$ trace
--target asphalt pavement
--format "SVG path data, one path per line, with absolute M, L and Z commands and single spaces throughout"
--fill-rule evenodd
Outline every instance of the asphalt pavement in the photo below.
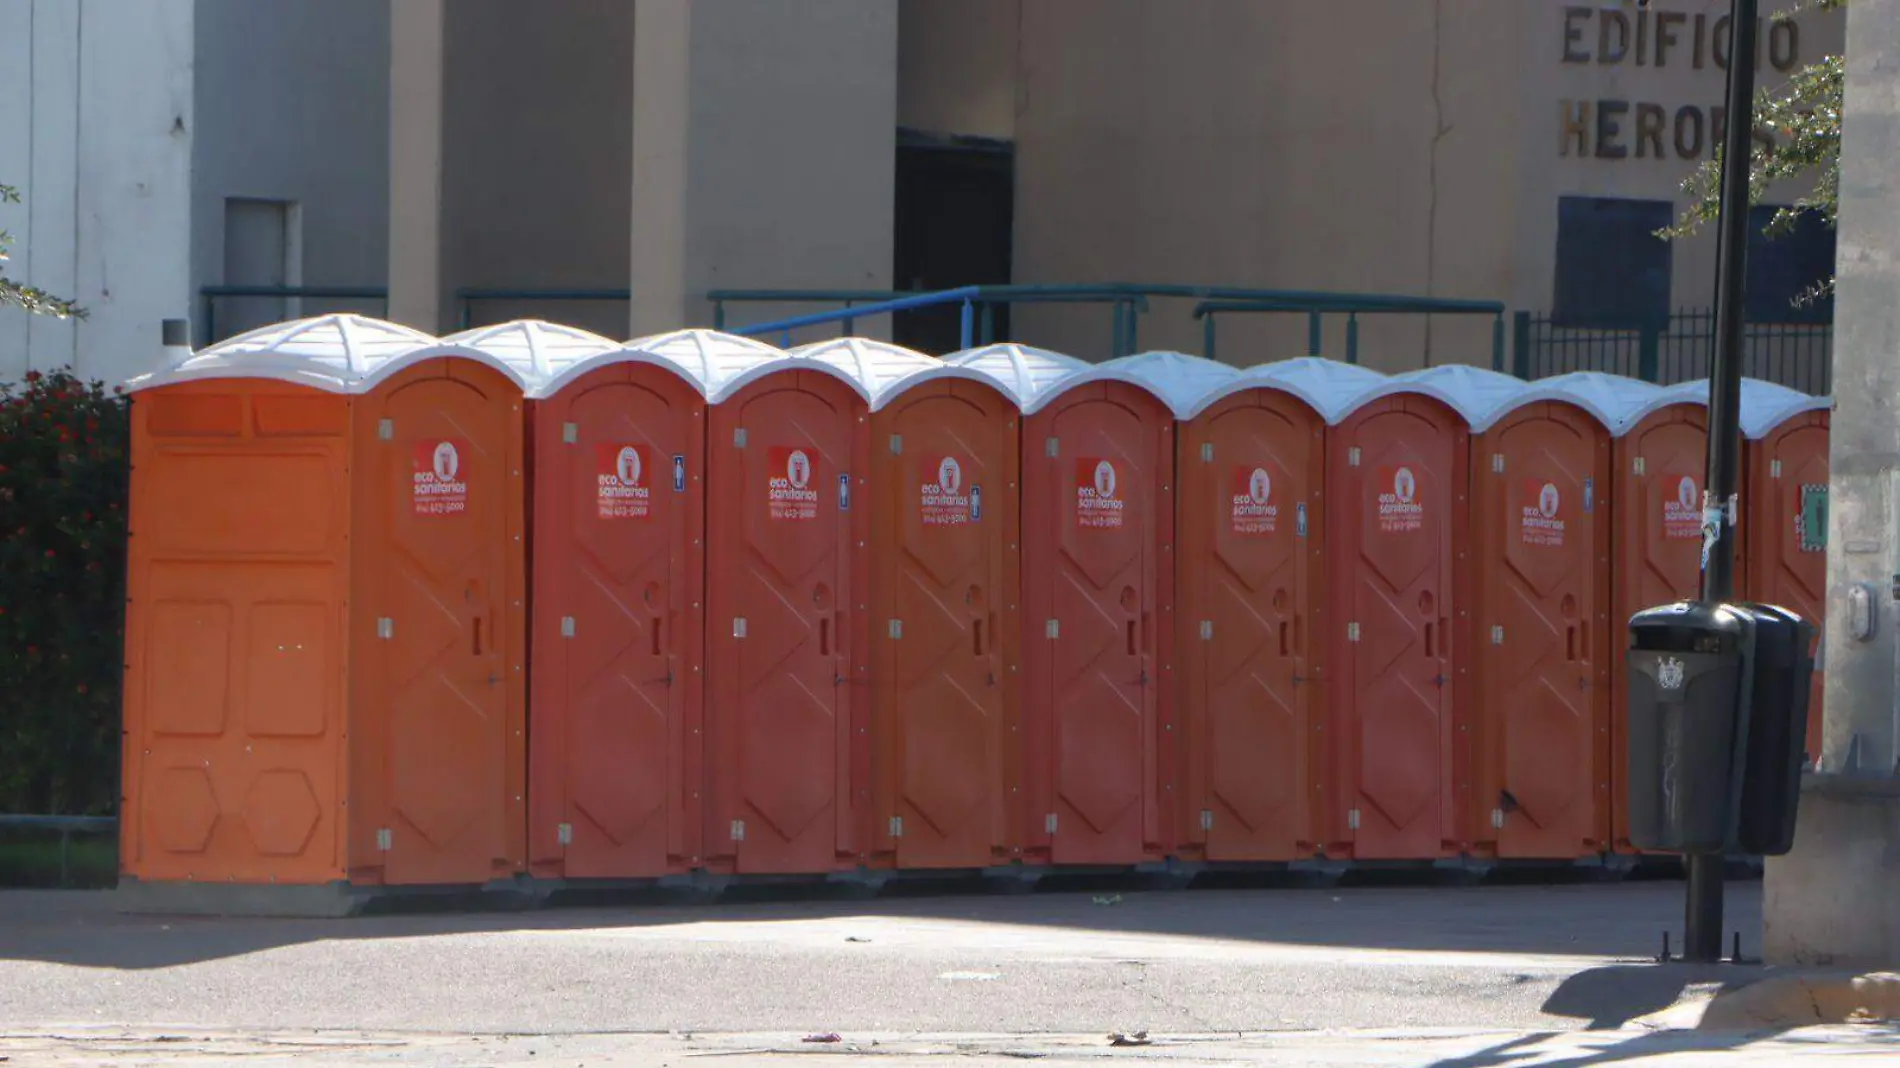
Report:
M 1666 930 L 1680 930 L 1681 884 L 1091 893 L 449 914 L 347 920 L 163 919 L 117 915 L 108 894 L 0 892 L 0 1055 L 20 1063 L 195 1062 L 234 1056 L 239 1045 L 247 1061 L 365 1063 L 662 1063 L 713 1053 L 769 1064 L 818 1051 L 848 1061 L 851 1056 L 956 1055 L 959 1064 L 1113 1055 L 1195 1063 L 1528 1065 L 1686 1039 L 1655 1037 L 1631 1026 L 1664 1008 L 1765 974 L 1758 966 L 1657 966 L 1652 959 Z M 1730 924 L 1758 945 L 1759 883 L 1732 884 Z M 1900 1058 L 1864 1029 L 1827 1047 L 1847 1055 L 1864 1039 Z M 1741 1042 L 1688 1036 L 1741 1057 Z M 1536 1044 L 1573 1051 L 1546 1062 Z

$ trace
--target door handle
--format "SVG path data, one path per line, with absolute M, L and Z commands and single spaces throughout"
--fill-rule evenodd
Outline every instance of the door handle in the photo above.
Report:
M 984 620 L 980 617 L 972 621 L 972 633 L 973 655 L 980 658 L 984 653 L 984 645 L 983 636 Z
M 1435 659 L 1434 638 L 1435 623 L 1429 621 L 1425 623 L 1423 635 L 1424 655 L 1426 659 Z
M 1138 640 L 1137 635 L 1138 621 L 1131 617 L 1126 623 L 1126 655 L 1132 657 L 1138 655 Z
M 819 624 L 819 651 L 821 656 L 831 656 L 831 618 L 827 616 L 820 619 Z
M 1578 661 L 1578 628 L 1573 624 L 1566 629 L 1566 659 L 1573 662 Z
M 656 615 L 651 618 L 650 632 L 651 636 L 651 655 L 656 656 L 662 655 L 662 637 L 663 617 Z

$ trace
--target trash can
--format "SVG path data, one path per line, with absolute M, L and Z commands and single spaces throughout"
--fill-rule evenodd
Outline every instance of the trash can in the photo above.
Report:
M 1748 737 L 1746 688 L 1755 653 L 1756 615 L 1744 605 L 1679 602 L 1638 612 L 1630 619 L 1628 654 L 1628 802 L 1630 842 L 1641 849 L 1692 854 L 1720 854 L 1735 847 L 1742 779 L 1742 741 Z
M 1814 625 L 1791 611 L 1772 605 L 1750 604 L 1755 616 L 1755 659 L 1740 810 L 1739 850 L 1750 856 L 1784 856 L 1792 849 L 1801 774 L 1809 738 L 1813 668 Z

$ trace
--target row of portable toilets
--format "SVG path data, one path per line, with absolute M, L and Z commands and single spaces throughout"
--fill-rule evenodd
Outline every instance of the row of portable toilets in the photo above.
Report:
M 444 339 L 344 315 L 269 327 L 201 351 L 135 383 L 123 873 L 135 884 L 417 885 L 854 871 L 1295 861 L 1582 859 L 1624 852 L 1623 623 L 1637 609 L 1695 593 L 1706 433 L 1701 383 L 1665 389 L 1595 373 L 1528 383 L 1466 366 L 1390 376 L 1314 358 L 1237 369 L 1180 354 L 1150 353 L 1098 364 L 1007 344 L 936 358 L 857 338 L 783 351 L 732 335 L 690 330 L 621 344 L 547 323 L 515 323 Z M 1822 607 L 1827 401 L 1753 381 L 1745 389 L 1744 594 L 1814 616 Z

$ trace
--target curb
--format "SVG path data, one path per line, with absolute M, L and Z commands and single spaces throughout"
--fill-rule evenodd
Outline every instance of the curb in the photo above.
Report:
M 1900 1021 L 1900 973 L 1884 972 L 1859 974 L 1818 972 L 1777 976 L 1708 998 L 1686 1002 L 1634 1021 L 1634 1025 L 1656 1030 L 1740 1031 Z

